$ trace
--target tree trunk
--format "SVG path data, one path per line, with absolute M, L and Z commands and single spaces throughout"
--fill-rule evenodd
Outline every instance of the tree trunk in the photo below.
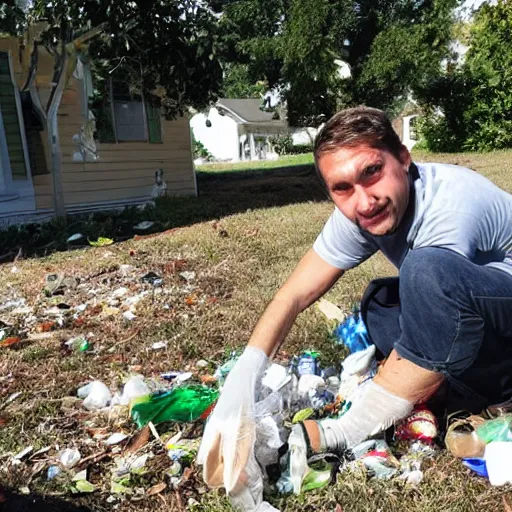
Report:
M 57 84 L 52 92 L 48 108 L 47 119 L 48 141 L 51 152 L 51 156 L 53 187 L 54 211 L 56 217 L 65 218 L 66 214 L 63 191 L 62 180 L 62 154 L 60 144 L 58 124 L 58 112 L 66 82 L 68 72 L 69 58 L 64 50 L 60 72 Z

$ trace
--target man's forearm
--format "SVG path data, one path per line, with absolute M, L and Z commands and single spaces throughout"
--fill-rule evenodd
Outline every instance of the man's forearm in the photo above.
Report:
M 277 294 L 268 306 L 258 322 L 250 338 L 248 345 L 261 349 L 270 357 L 276 352 L 291 328 L 296 318 L 301 311 L 299 305 L 293 300 Z

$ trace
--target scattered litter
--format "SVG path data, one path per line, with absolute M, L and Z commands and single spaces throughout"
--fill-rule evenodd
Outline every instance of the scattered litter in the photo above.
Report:
M 123 318 L 124 318 L 129 321 L 135 320 L 136 316 L 132 311 L 127 311 L 123 313 Z
M 141 397 L 148 396 L 151 392 L 148 386 L 145 382 L 143 376 L 139 375 L 131 377 L 124 386 L 122 395 L 120 401 L 121 405 L 129 405 L 133 400 Z
M 59 273 L 60 274 L 50 274 L 46 276 L 46 281 L 44 290 L 45 296 L 50 297 L 56 295 L 63 294 L 70 289 L 74 289 L 79 284 L 77 279 L 71 276 L 67 276 Z
M 81 233 L 76 233 L 67 238 L 67 243 L 70 244 L 76 244 L 85 243 L 85 236 Z
M 204 386 L 189 386 L 187 387 L 178 387 L 166 392 L 153 393 L 144 400 L 140 401 L 132 407 L 131 412 L 132 418 L 139 428 L 150 422 L 157 424 L 168 421 L 184 422 L 188 422 L 200 419 L 205 419 L 209 414 L 219 395 L 218 391 Z
M 155 224 L 155 222 L 151 221 L 143 221 L 137 224 L 133 227 L 135 231 L 139 231 L 139 232 L 143 231 L 147 231 L 151 229 Z
M 512 483 L 512 466 L 510 463 L 512 456 L 512 443 L 505 441 L 492 441 L 485 446 L 484 459 L 490 483 L 494 486 L 500 486 L 508 483 Z
M 345 315 L 339 307 L 335 305 L 331 302 L 325 299 L 320 299 L 317 304 L 317 307 L 324 315 L 328 320 L 334 320 L 340 323 L 345 320 Z
M 83 336 L 77 336 L 79 337 L 72 338 L 66 342 L 65 343 L 69 350 L 76 352 L 83 352 L 87 351 L 90 347 L 90 344 L 88 340 Z
M 150 272 L 141 277 L 141 282 L 153 285 L 154 286 L 160 286 L 163 284 L 163 280 L 159 275 L 154 272 Z
M 76 449 L 66 449 L 59 453 L 59 460 L 63 467 L 67 469 L 73 468 L 81 460 L 81 456 L 80 452 Z
M 102 247 L 111 245 L 114 243 L 113 239 L 102 237 L 97 237 L 99 238 L 95 241 L 88 240 L 88 241 L 91 246 L 98 247 Z
M 151 349 L 154 350 L 160 350 L 164 349 L 168 347 L 169 341 L 159 341 L 161 342 L 156 342 L 151 345 Z
M 53 465 L 49 467 L 47 473 L 47 480 L 51 480 L 55 478 L 62 473 L 62 469 L 59 466 Z
M 180 273 L 180 275 L 185 281 L 189 282 L 195 279 L 196 277 L 196 272 L 190 271 L 184 271 Z
M 28 446 L 30 447 L 27 447 L 15 455 L 14 455 L 13 459 L 16 460 L 21 460 L 28 456 L 33 450 L 33 446 Z
M 77 393 L 78 397 L 84 399 L 83 403 L 83 407 L 88 410 L 93 411 L 101 409 L 107 406 L 112 399 L 112 394 L 106 385 L 100 381 L 94 381 L 80 388 Z
M 111 446 L 116 445 L 122 442 L 128 438 L 129 436 L 125 434 L 121 433 L 115 433 L 110 436 L 105 442 L 106 445 Z

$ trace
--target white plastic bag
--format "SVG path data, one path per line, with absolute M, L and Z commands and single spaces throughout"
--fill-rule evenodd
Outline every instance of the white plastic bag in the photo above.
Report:
M 224 487 L 234 505 L 246 511 L 255 511 L 262 504 L 263 482 L 262 474 L 255 457 L 254 450 L 256 439 L 256 424 L 255 405 L 258 387 L 268 359 L 264 352 L 254 347 L 247 347 L 234 366 L 227 377 L 221 395 L 205 429 L 197 460 L 203 467 L 203 478 L 210 487 Z
M 84 400 L 83 405 L 85 409 L 93 411 L 101 409 L 105 407 L 110 403 L 112 396 L 108 387 L 100 381 L 94 381 L 80 388 L 77 393 L 79 398 L 83 398 Z

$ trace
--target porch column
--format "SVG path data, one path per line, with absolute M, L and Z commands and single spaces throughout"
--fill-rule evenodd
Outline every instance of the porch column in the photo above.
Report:
M 250 143 L 250 155 L 251 160 L 255 160 L 256 158 L 256 151 L 254 134 L 252 132 L 249 137 Z

